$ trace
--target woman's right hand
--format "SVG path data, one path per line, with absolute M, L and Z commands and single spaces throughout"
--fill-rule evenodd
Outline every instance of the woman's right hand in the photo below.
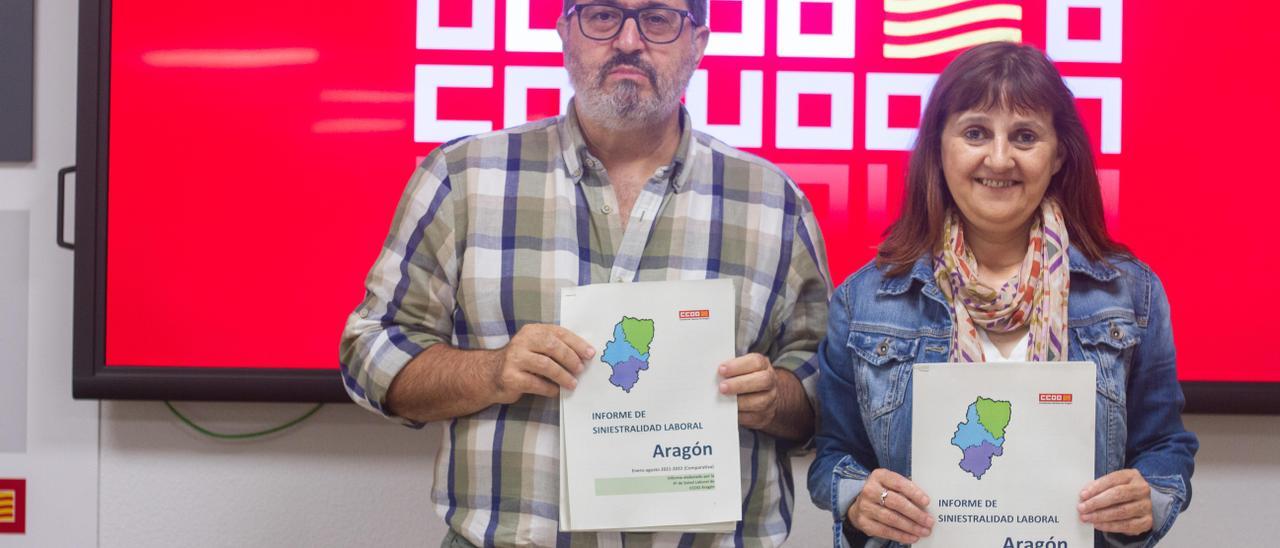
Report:
M 855 528 L 870 536 L 887 539 L 905 544 L 912 544 L 930 534 L 935 521 L 924 509 L 928 504 L 929 498 L 919 487 L 910 480 L 892 471 L 881 468 L 873 471 L 867 478 L 862 489 L 847 512 L 847 518 Z

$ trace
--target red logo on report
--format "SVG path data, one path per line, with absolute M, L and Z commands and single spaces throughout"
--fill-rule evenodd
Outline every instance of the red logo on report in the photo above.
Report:
M 25 479 L 0 479 L 0 534 L 9 533 L 21 534 L 25 533 Z
M 710 315 L 710 311 L 706 309 L 699 310 L 683 310 L 679 311 L 679 319 L 683 320 L 696 319 L 709 319 Z
M 1039 393 L 1039 403 L 1060 404 L 1068 404 L 1072 403 L 1072 394 L 1068 393 Z

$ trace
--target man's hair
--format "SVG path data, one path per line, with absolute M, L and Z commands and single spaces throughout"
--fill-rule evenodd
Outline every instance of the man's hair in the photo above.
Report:
M 887 237 L 878 249 L 877 262 L 891 277 L 909 272 L 916 259 L 934 252 L 941 241 L 944 216 L 954 204 L 945 180 L 941 147 L 942 133 L 949 117 L 962 111 L 1005 108 L 1022 113 L 1046 112 L 1052 115 L 1054 127 L 1064 159 L 1062 167 L 1050 180 L 1044 198 L 1055 198 L 1061 206 L 1071 245 L 1092 260 L 1105 260 L 1109 254 L 1128 254 L 1127 248 L 1110 237 L 1106 230 L 1100 186 L 1089 141 L 1078 114 L 1073 97 L 1053 63 L 1035 47 L 1005 42 L 995 42 L 977 46 L 957 56 L 939 76 L 925 107 L 908 167 L 905 196 L 901 215 L 887 231 Z
M 686 0 L 690 12 L 696 26 L 705 25 L 707 20 L 707 16 L 708 4 L 707 0 Z M 563 0 L 563 5 L 562 14 L 567 13 L 570 8 L 580 2 L 577 0 Z

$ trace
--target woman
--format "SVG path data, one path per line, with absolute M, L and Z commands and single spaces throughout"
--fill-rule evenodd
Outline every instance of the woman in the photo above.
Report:
M 958 56 L 938 78 L 925 111 L 910 163 L 904 208 L 872 262 L 846 280 L 832 299 L 827 336 L 820 349 L 818 453 L 809 471 L 809 487 L 815 503 L 834 512 L 836 545 L 879 546 L 886 540 L 907 545 L 930 533 L 935 520 L 925 510 L 928 495 L 910 480 L 911 398 L 910 369 L 915 362 L 1092 361 L 1098 366 L 1095 480 L 1080 489 L 1079 518 L 1095 527 L 1098 544 L 1152 545 L 1163 536 L 1189 501 L 1196 437 L 1184 429 L 1179 415 L 1184 400 L 1177 380 L 1168 305 L 1160 280 L 1105 231 L 1100 190 L 1090 149 L 1071 95 L 1052 63 L 1034 47 L 996 42 L 974 48 Z

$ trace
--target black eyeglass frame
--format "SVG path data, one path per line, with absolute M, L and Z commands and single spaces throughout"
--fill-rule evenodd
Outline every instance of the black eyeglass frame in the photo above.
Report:
M 684 21 L 686 17 L 695 27 L 699 25 L 691 11 L 674 8 L 660 7 L 632 8 L 624 8 L 609 4 L 587 3 L 589 4 L 576 4 L 570 7 L 566 13 L 566 17 L 571 17 L 577 14 L 579 30 L 584 36 L 592 40 L 603 41 L 611 40 L 617 37 L 625 26 L 628 19 L 633 19 L 636 23 L 636 28 L 643 40 L 647 42 L 660 45 L 673 43 L 683 35 Z M 579 8 L 586 8 L 588 7 L 597 7 L 614 9 L 622 13 L 622 19 L 616 30 L 610 35 L 606 37 L 594 37 L 586 31 Z M 666 41 L 657 41 L 650 38 L 645 32 L 639 16 L 645 11 L 663 11 L 676 12 L 680 17 L 680 24 L 674 37 Z

